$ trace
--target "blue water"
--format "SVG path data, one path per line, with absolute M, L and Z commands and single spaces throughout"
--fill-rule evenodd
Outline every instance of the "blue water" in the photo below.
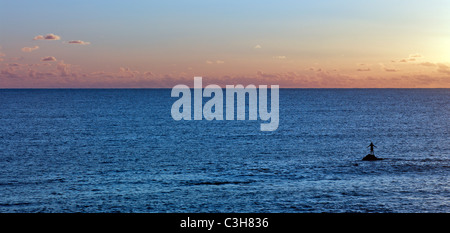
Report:
M 170 89 L 144 90 L 0 90 L 0 212 L 291 212 L 450 212 L 450 120 L 450 89 L 280 89 L 280 122 L 278 130 L 271 132 L 260 132 L 260 121 L 174 121 L 170 115 L 171 105 L 177 98 L 170 98 Z M 368 153 L 369 142 L 376 144 L 375 155 L 386 160 L 368 162 L 360 160 Z

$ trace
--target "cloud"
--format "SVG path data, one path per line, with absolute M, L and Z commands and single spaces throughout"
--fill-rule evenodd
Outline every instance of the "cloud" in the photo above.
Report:
M 210 64 L 224 64 L 225 62 L 221 60 L 212 61 L 208 60 L 207 59 L 206 64 L 212 65 Z
M 41 61 L 50 61 L 51 62 L 56 61 L 56 58 L 52 56 L 47 56 L 49 57 L 45 57 L 41 58 Z
M 31 70 L 28 70 L 28 77 L 32 78 L 41 79 L 53 77 L 57 76 L 57 74 L 53 72 L 41 72 L 33 70 L 29 69 Z
M 438 68 L 438 70 L 437 71 L 441 73 L 443 73 L 449 75 L 450 75 L 450 67 L 444 64 L 441 63 L 437 64 Z
M 68 41 L 69 44 L 76 44 L 85 45 L 89 45 L 90 43 L 91 42 L 87 42 L 79 40 L 71 40 L 73 41 Z
M 404 63 L 412 61 L 416 61 L 416 58 L 408 58 L 406 59 L 402 59 L 398 61 Z
M 255 46 L 254 49 L 261 49 L 262 47 L 262 46 L 258 44 L 258 45 Z
M 380 66 L 382 70 L 386 71 L 387 72 L 397 72 L 398 70 L 394 68 L 390 68 L 386 67 L 383 63 L 379 63 Z
M 44 36 L 40 35 L 39 35 L 35 37 L 34 36 L 33 40 L 44 40 Z
M 39 35 L 33 38 L 35 39 L 32 40 L 60 40 L 61 38 L 60 36 L 50 33 L 51 34 L 47 34 L 46 36 Z
M 275 56 L 272 58 L 276 59 L 280 59 L 280 60 L 288 58 L 285 56 Z
M 20 76 L 14 73 L 7 69 L 4 69 L 0 71 L 0 73 L 2 77 L 11 78 L 19 78 Z
M 64 77 L 68 76 L 72 74 L 71 69 L 71 65 L 69 64 L 65 64 L 64 61 L 60 61 L 57 65 L 56 67 L 57 69 L 60 73 L 62 77 Z
M 450 66 L 447 65 L 443 63 L 424 62 L 418 64 L 423 66 L 430 67 L 437 67 L 437 72 L 445 74 L 450 75 Z
M 152 77 L 155 75 L 150 71 L 146 71 L 148 72 L 144 72 L 144 76 L 147 77 Z
M 39 46 L 36 46 L 32 47 L 25 47 L 21 49 L 23 52 L 31 52 L 35 50 L 39 49 Z
M 319 67 L 320 68 L 311 67 L 307 69 L 309 71 L 322 72 L 325 70 L 323 69 Z
M 119 72 L 118 76 L 123 78 L 126 77 L 131 78 L 129 77 L 133 78 L 137 77 L 140 73 L 139 71 L 134 71 L 132 70 L 128 67 L 121 67 L 119 68 Z
M 437 65 L 435 63 L 429 62 L 421 62 L 423 63 L 419 63 L 419 65 L 430 67 L 434 67 Z
M 408 57 L 413 58 L 420 58 L 424 57 L 420 54 L 416 53 L 417 54 L 412 54 Z
M 147 71 L 141 72 L 125 66 L 119 68 L 114 72 L 105 71 L 89 72 L 79 72 L 78 66 L 64 63 L 61 59 L 56 62 L 44 62 L 33 64 L 9 63 L 0 63 L 0 85 L 7 87 L 98 87 L 106 88 L 123 87 L 137 88 L 148 87 L 164 87 L 169 88 L 180 83 L 192 84 L 192 77 L 181 73 L 157 74 Z M 232 75 L 211 77 L 205 76 L 204 83 L 219 85 L 223 87 L 230 84 L 241 84 L 245 86 L 250 84 L 277 85 L 281 87 L 294 87 L 311 88 L 326 87 L 330 88 L 349 87 L 365 88 L 370 87 L 449 87 L 448 79 L 450 72 L 450 64 L 444 63 L 434 63 L 436 70 L 439 66 L 440 72 L 417 74 L 412 73 L 407 76 L 394 73 L 389 77 L 385 74 L 380 76 L 376 73 L 350 74 L 335 72 L 330 72 L 326 69 L 313 68 L 321 72 L 310 72 L 306 69 L 302 71 L 286 72 L 270 72 L 258 71 L 253 74 L 241 75 Z M 381 70 L 396 70 L 391 66 L 385 67 L 380 64 Z M 374 67 L 363 66 L 354 68 L 364 69 L 369 68 L 373 71 Z
M 363 68 L 359 68 L 355 70 L 359 72 L 364 72 L 371 71 L 371 68 L 367 67 L 367 64 L 363 63 L 359 63 L 358 66 L 362 66 Z M 364 68 L 365 66 L 367 68 Z
M 257 71 L 257 73 L 256 73 L 258 77 L 267 78 L 278 78 L 278 75 L 272 74 L 267 74 L 261 71 Z
M 410 54 L 408 58 L 400 59 L 399 62 L 406 63 L 406 62 L 415 61 L 418 59 L 423 58 L 423 56 L 421 54 L 417 53 L 415 54 Z M 396 61 L 391 61 L 394 62 Z

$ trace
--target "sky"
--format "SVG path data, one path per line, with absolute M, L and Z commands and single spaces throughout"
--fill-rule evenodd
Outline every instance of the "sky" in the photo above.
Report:
M 375 0 L 359 1 L 355 0 L 279 1 L 222 0 L 124 1 L 107 0 L 87 1 L 64 1 L 0 0 L 0 88 L 171 88 L 179 83 L 193 86 L 193 76 L 203 76 L 203 84 L 234 85 L 278 85 L 282 88 L 450 88 L 450 1 L 440 0 Z

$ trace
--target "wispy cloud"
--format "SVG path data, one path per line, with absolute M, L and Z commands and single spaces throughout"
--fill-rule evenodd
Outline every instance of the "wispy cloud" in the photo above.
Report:
M 39 49 L 39 46 L 36 46 L 32 47 L 25 47 L 21 49 L 23 52 L 31 52 L 35 50 Z
M 423 66 L 430 67 L 437 67 L 437 72 L 442 73 L 448 75 L 450 75 L 450 66 L 443 63 L 424 62 L 423 62 L 418 64 Z
M 32 40 L 59 40 L 62 38 L 59 36 L 51 33 L 44 36 L 42 35 L 39 35 L 33 38 L 35 39 Z
M 259 45 L 254 46 L 254 49 L 261 49 L 262 47 L 262 46 L 258 44 Z
M 403 63 L 415 61 L 424 57 L 420 54 L 418 53 L 414 54 L 410 54 L 408 58 L 404 58 L 399 60 L 399 62 L 402 62 Z
M 120 67 L 119 70 L 119 77 L 130 77 L 134 78 L 138 76 L 140 73 L 139 71 L 133 70 L 132 70 L 128 67 Z
M 422 58 L 423 56 L 421 54 L 417 53 L 416 54 L 412 54 L 408 57 L 413 58 Z
M 397 72 L 398 70 L 394 68 L 390 68 L 386 67 L 383 63 L 379 63 L 380 66 L 382 70 L 386 71 L 387 72 Z
M 419 65 L 431 67 L 435 67 L 437 65 L 435 63 L 429 62 L 421 62 L 423 63 L 419 63 Z
M 275 56 L 272 58 L 277 59 L 278 59 L 282 60 L 288 58 L 285 56 Z
M 437 63 L 438 69 L 437 71 L 439 72 L 442 73 L 449 75 L 450 75 L 450 66 L 440 63 L 438 65 Z
M 52 56 L 49 56 L 41 58 L 41 61 L 50 61 L 51 62 L 56 61 L 56 58 Z
M 223 64 L 226 62 L 221 60 L 212 61 L 208 60 L 204 63 L 211 65 L 212 64 Z
M 60 73 L 61 76 L 64 77 L 72 75 L 72 76 L 76 76 L 74 72 L 73 74 L 71 70 L 72 65 L 70 64 L 65 64 L 64 61 L 61 60 L 57 65 L 56 68 Z
M 144 76 L 147 77 L 153 77 L 154 75 L 154 73 L 150 71 L 146 71 L 148 72 L 144 72 Z
M 357 68 L 356 71 L 360 72 L 364 72 L 371 71 L 371 68 L 367 67 L 367 64 L 363 63 L 360 63 L 358 64 L 357 65 L 363 68 Z
M 87 45 L 91 44 L 89 43 L 91 42 L 87 42 L 79 40 L 71 40 L 73 41 L 69 41 L 66 43 L 72 44 Z

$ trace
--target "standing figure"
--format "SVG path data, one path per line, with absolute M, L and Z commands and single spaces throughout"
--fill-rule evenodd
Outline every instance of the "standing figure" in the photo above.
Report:
M 371 143 L 368 147 L 370 147 L 370 155 L 373 155 L 374 157 L 374 147 L 376 147 L 372 142 Z

